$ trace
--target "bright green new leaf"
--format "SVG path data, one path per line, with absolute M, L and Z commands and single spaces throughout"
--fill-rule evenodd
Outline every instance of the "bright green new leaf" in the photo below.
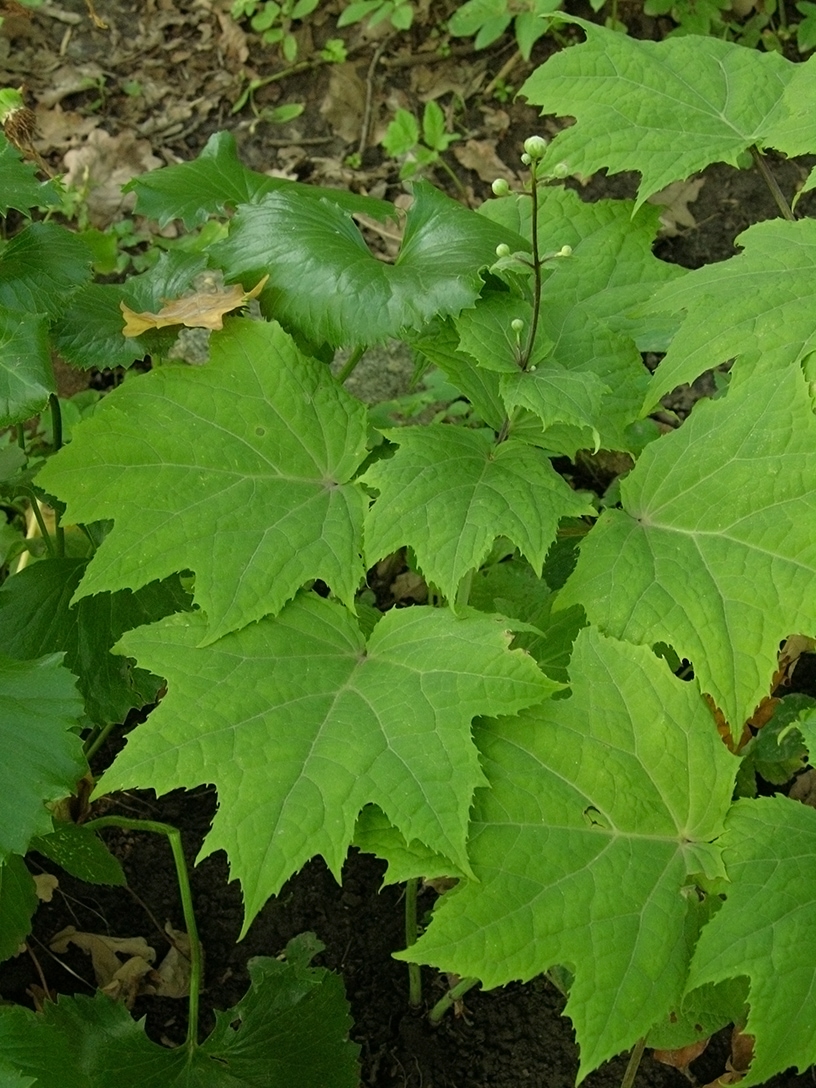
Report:
M 87 767 L 79 737 L 74 730 L 83 711 L 82 700 L 75 687 L 75 679 L 61 664 L 62 654 L 53 654 L 34 661 L 18 661 L 0 655 L 0 750 L 4 754 L 0 764 L 0 861 L 11 853 L 25 854 L 33 835 L 49 833 L 53 825 L 45 804 L 71 795 Z
M 806 62 L 794 64 L 792 76 L 787 83 L 779 109 L 765 143 L 791 156 L 811 154 L 816 146 L 816 56 L 811 56 Z M 810 178 L 805 188 L 813 188 L 813 173 Z
M 650 195 L 718 160 L 736 166 L 741 153 L 753 144 L 768 145 L 786 89 L 798 68 L 775 52 L 763 53 L 712 37 L 672 37 L 660 42 L 643 41 L 573 17 L 587 35 L 585 43 L 557 53 L 531 75 L 519 92 L 545 113 L 577 117 L 577 124 L 557 134 L 541 166 L 544 171 L 563 161 L 570 173 L 591 174 L 604 167 L 611 173 L 637 169 L 642 175 L 637 201 L 638 207 Z
M 480 270 L 494 262 L 497 243 L 523 244 L 519 239 L 423 182 L 414 184 L 414 200 L 407 217 L 401 251 L 392 265 L 382 262 L 369 249 L 350 215 L 330 202 L 305 199 L 300 192 L 281 191 L 268 194 L 256 204 L 241 207 L 232 222 L 229 238 L 211 249 L 230 279 L 253 284 L 266 274 L 270 278 L 260 298 L 265 313 L 295 327 L 316 342 L 326 341 L 334 345 L 371 344 L 422 326 L 436 316 L 445 317 L 472 305 L 483 285 Z
M 587 498 L 577 495 L 555 471 L 542 450 L 511 439 L 497 445 L 489 433 L 439 424 L 418 427 L 406 427 L 386 432 L 386 437 L 400 446 L 394 457 L 377 461 L 364 473 L 363 482 L 380 493 L 365 518 L 366 561 L 368 566 L 405 545 L 412 546 L 425 579 L 437 587 L 450 602 L 455 600 L 457 588 L 464 575 L 482 565 L 496 537 L 504 535 L 516 545 L 535 570 L 540 571 L 561 517 L 591 514 L 593 509 Z
M 434 322 L 419 334 L 408 336 L 406 340 L 418 355 L 439 368 L 456 388 L 469 400 L 479 417 L 495 431 L 500 431 L 507 413 L 500 395 L 499 375 L 480 367 L 474 367 L 472 358 L 458 350 L 459 336 L 452 323 Z
M 61 313 L 70 294 L 91 279 L 91 252 L 76 235 L 53 223 L 33 223 L 10 240 L 0 252 L 0 311 L 8 309 L 34 314 L 39 313 L 54 319 Z
M 693 686 L 679 682 L 649 650 L 608 640 L 589 628 L 578 635 L 572 657 L 573 695 L 567 700 L 551 701 L 518 717 L 481 726 L 475 733 L 491 789 L 478 792 L 470 839 L 471 864 L 479 882 L 465 882 L 440 902 L 427 933 L 401 958 L 432 964 L 460 975 L 479 977 L 488 988 L 531 978 L 556 964 L 568 966 L 576 973 L 565 1013 L 572 1018 L 581 1050 L 579 1080 L 606 1059 L 627 1048 L 678 1005 L 685 985 L 689 954 L 685 934 L 688 905 L 682 889 L 699 871 L 713 877 L 721 868 L 717 842 L 729 805 L 737 763 L 719 739 L 711 714 Z
M 649 445 L 621 486 L 622 510 L 606 509 L 582 546 L 577 569 L 561 594 L 561 604 L 583 604 L 591 621 L 617 637 L 648 645 L 664 641 L 692 662 L 701 689 L 711 694 L 738 737 L 742 724 L 769 689 L 780 641 L 793 632 L 813 632 L 816 606 L 816 539 L 814 535 L 816 456 L 816 426 L 806 385 L 797 367 L 778 373 L 752 373 L 747 380 L 733 382 L 725 398 L 699 403 L 683 427 Z
M 12 853 L 7 855 L 0 863 L 0 917 L 2 921 L 0 928 L 0 962 L 16 955 L 31 931 L 31 920 L 39 903 L 33 878 L 20 855 Z
M 5 216 L 12 208 L 28 216 L 32 207 L 58 203 L 58 196 L 53 182 L 40 183 L 35 177 L 37 169 L 35 164 L 22 162 L 20 154 L 0 132 L 0 215 Z
M 473 789 L 484 782 L 471 736 L 471 721 L 475 715 L 517 711 L 548 696 L 556 688 L 522 651 L 508 652 L 509 635 L 495 618 L 474 615 L 458 620 L 447 610 L 420 608 L 395 610 L 382 617 L 366 643 L 352 615 L 338 604 L 306 594 L 279 614 L 211 643 L 201 614 L 182 615 L 126 635 L 120 645 L 146 668 L 157 668 L 168 678 L 168 695 L 135 733 L 101 784 L 106 792 L 139 784 L 160 792 L 212 782 L 219 792 L 219 809 L 202 856 L 224 848 L 245 895 L 245 930 L 269 897 L 310 858 L 321 853 L 338 879 L 359 811 L 367 802 L 377 803 L 409 843 L 416 839 L 467 869 L 466 834 Z
M 736 802 L 728 818 L 723 842 L 723 856 L 730 881 L 724 906 L 704 929 L 694 955 L 688 985 L 690 991 L 703 984 L 747 976 L 750 981 L 748 1000 L 750 1009 L 745 1031 L 755 1038 L 753 1063 L 742 1085 L 756 1085 L 794 1065 L 803 1071 L 816 1061 L 816 1027 L 812 1013 L 812 997 L 816 981 L 816 812 L 779 795 Z
M 5 1063 L 24 1074 L 35 1076 L 37 1088 L 161 1088 L 313 1088 L 358 1088 L 357 1046 L 346 1039 L 351 1023 L 340 977 L 325 968 L 309 968 L 308 961 L 322 946 L 306 933 L 288 944 L 286 962 L 260 956 L 249 961 L 251 985 L 243 1000 L 226 1012 L 216 1013 L 217 1025 L 204 1043 L 194 1048 L 167 1049 L 147 1039 L 143 1022 L 136 1023 L 123 1005 L 98 992 L 95 996 L 60 997 L 56 1004 L 47 1001 L 41 1014 L 19 1006 L 0 1007 L 0 1045 Z
M 195 601 L 208 613 L 209 627 L 200 634 L 210 640 L 280 609 L 308 579 L 322 578 L 343 601 L 351 602 L 364 573 L 360 556 L 364 499 L 362 488 L 350 481 L 365 453 L 366 409 L 335 383 L 327 368 L 303 355 L 277 324 L 235 318 L 211 338 L 211 360 L 206 367 L 164 367 L 122 385 L 102 402 L 92 418 L 77 426 L 72 443 L 47 463 L 38 481 L 68 504 L 66 522 L 89 522 L 113 517 L 114 527 L 92 559 L 77 595 L 139 587 L 189 568 L 195 572 Z
M 45 316 L 0 308 L 0 428 L 26 420 L 44 408 L 55 386 L 48 341 L 47 320 Z
M 746 356 L 746 362 L 777 371 L 816 349 L 816 325 L 813 313 L 814 284 L 816 280 L 816 220 L 806 219 L 795 222 L 776 219 L 755 224 L 735 239 L 745 250 L 732 259 L 695 270 L 681 280 L 658 291 L 648 310 L 685 311 L 685 319 L 651 381 L 644 407 L 650 410 L 665 393 L 736 356 Z
M 126 630 L 155 621 L 170 613 L 189 608 L 189 599 L 176 578 L 146 586 L 134 593 L 128 590 L 84 597 L 71 607 L 71 599 L 87 567 L 86 560 L 49 557 L 7 579 L 0 589 L 0 625 L 3 631 L 3 650 L 9 656 L 18 659 L 36 658 L 57 651 L 65 652 L 64 665 L 78 677 L 78 687 L 84 698 L 86 714 L 95 723 L 123 722 L 131 708 L 141 707 L 155 698 L 159 682 L 124 658 L 108 652 Z
M 156 170 L 133 179 L 122 190 L 137 193 L 137 212 L 164 225 L 176 218 L 182 219 L 188 228 L 202 224 L 210 215 L 220 215 L 242 204 L 256 202 L 266 193 L 280 191 L 298 194 L 298 198 L 318 201 L 324 198 L 351 212 L 366 214 L 382 221 L 395 216 L 395 207 L 387 202 L 337 189 L 320 188 L 262 174 L 248 169 L 238 159 L 235 139 L 232 133 L 221 132 L 213 134 L 196 160 Z

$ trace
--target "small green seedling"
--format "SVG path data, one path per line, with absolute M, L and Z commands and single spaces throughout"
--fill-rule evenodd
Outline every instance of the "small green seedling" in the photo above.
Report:
M 249 18 L 252 29 L 260 34 L 266 44 L 279 44 L 284 57 L 291 62 L 296 59 L 298 50 L 297 41 L 291 30 L 291 24 L 313 13 L 321 0 L 251 0 L 234 0 L 231 10 L 232 19 L 238 20 Z
M 561 0 L 524 0 L 520 3 L 513 0 L 468 0 L 452 16 L 448 28 L 451 35 L 459 37 L 475 37 L 475 48 L 480 49 L 487 47 L 503 35 L 512 24 L 519 50 L 525 60 L 529 60 L 532 48 L 536 41 L 546 33 L 550 26 L 546 17 L 561 9 Z
M 338 20 L 338 27 L 343 27 L 366 20 L 370 28 L 388 19 L 393 27 L 398 30 L 406 30 L 411 27 L 415 13 L 414 4 L 409 0 L 353 0 L 343 11 Z
M 447 132 L 444 113 L 436 101 L 428 101 L 423 112 L 421 135 L 419 122 L 416 116 L 406 109 L 398 109 L 394 119 L 388 126 L 382 145 L 391 158 L 406 158 L 400 170 L 400 179 L 411 178 L 438 164 L 445 170 L 458 185 L 458 179 L 441 156 L 454 141 L 460 139 L 458 134 Z

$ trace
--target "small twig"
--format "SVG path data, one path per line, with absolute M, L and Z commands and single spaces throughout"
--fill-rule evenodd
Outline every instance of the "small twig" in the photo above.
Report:
M 386 58 L 382 60 L 383 67 L 392 68 L 410 67 L 422 64 L 438 63 L 454 58 L 462 58 L 475 55 L 476 51 L 469 46 L 452 47 L 445 55 L 435 52 L 401 54 L 395 57 Z
M 502 66 L 498 73 L 495 75 L 485 87 L 482 93 L 486 95 L 492 94 L 495 88 L 512 70 L 521 58 L 521 53 L 517 49 Z
M 390 41 L 390 36 L 380 42 L 374 52 L 366 74 L 366 92 L 364 110 L 361 126 L 361 130 L 357 153 L 360 161 L 366 149 L 371 120 L 373 101 L 373 83 L 375 70 L 383 52 Z

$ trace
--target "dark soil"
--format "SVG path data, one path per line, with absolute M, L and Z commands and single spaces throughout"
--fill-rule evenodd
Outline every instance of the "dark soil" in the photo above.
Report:
M 377 143 L 396 104 L 419 110 L 433 78 L 462 88 L 454 119 L 458 130 L 475 139 L 492 139 L 499 157 L 514 170 L 524 137 L 547 126 L 524 103 L 501 102 L 477 92 L 514 52 L 505 42 L 480 55 L 456 41 L 453 58 L 438 64 L 432 52 L 423 66 L 411 61 L 427 44 L 427 25 L 383 48 L 378 66 L 369 67 L 381 39 L 349 34 L 350 59 L 358 61 L 358 76 L 371 98 L 369 137 L 361 143 L 338 130 L 326 105 L 332 72 L 324 65 L 269 84 L 257 96 L 258 107 L 303 100 L 306 111 L 287 126 L 254 125 L 248 108 L 231 117 L 230 110 L 243 85 L 242 74 L 266 76 L 280 67 L 277 55 L 251 38 L 244 44 L 226 37 L 224 15 L 230 4 L 198 0 L 112 0 L 97 7 L 111 29 L 95 30 L 86 19 L 83 0 L 68 0 L 42 14 L 10 13 L 0 34 L 0 85 L 25 84 L 51 135 L 40 147 L 57 171 L 66 150 L 81 147 L 95 125 L 113 136 L 134 132 L 161 162 L 193 157 L 213 131 L 232 126 L 247 165 L 394 198 L 403 189 Z M 243 920 L 240 893 L 229 877 L 223 853 L 207 859 L 192 871 L 193 895 L 207 961 L 202 1030 L 211 1030 L 213 1011 L 233 1005 L 247 989 L 249 957 L 278 954 L 295 934 L 312 930 L 326 946 L 317 962 L 342 973 L 354 1020 L 353 1037 L 361 1046 L 362 1084 L 386 1088 L 567 1088 L 575 1082 L 578 1061 L 569 1021 L 560 1016 L 565 999 L 545 980 L 467 995 L 463 1007 L 432 1029 L 423 1013 L 407 1007 L 407 969 L 390 955 L 403 947 L 403 910 L 400 887 L 381 888 L 383 866 L 374 858 L 351 852 L 339 887 L 320 859 L 310 862 L 257 917 L 243 943 L 235 944 Z M 94 988 L 88 959 L 78 951 L 56 959 L 47 949 L 49 939 L 64 926 L 119 936 L 144 935 L 162 957 L 166 949 L 165 922 L 184 928 L 168 844 L 157 836 L 109 831 L 104 836 L 126 869 L 130 889 L 90 888 L 60 873 L 58 894 L 38 911 L 31 955 L 21 955 L 0 968 L 0 989 L 4 998 L 31 1004 L 30 992 L 44 981 L 57 993 L 90 992 Z M 701 191 L 689 208 L 694 220 L 658 242 L 656 252 L 663 259 L 694 267 L 733 256 L 735 237 L 750 224 L 779 214 L 757 173 L 718 166 L 706 171 Z M 164 821 L 180 827 L 191 866 L 217 806 L 212 789 L 155 797 L 130 793 L 96 806 L 99 810 Z M 154 1039 L 173 1045 L 184 1039 L 186 1003 L 168 999 L 140 998 L 134 1011 Z M 680 1072 L 657 1063 L 647 1053 L 636 1078 L 638 1088 L 679 1088 L 688 1082 Z M 704 1085 L 724 1072 L 729 1040 L 717 1037 L 692 1069 Z M 634 195 L 636 178 L 595 176 L 583 189 L 585 199 Z M 488 194 L 488 181 L 450 157 L 469 202 L 476 203 Z M 791 196 L 807 174 L 807 163 L 780 162 L 772 164 L 784 192 Z M 619 1086 L 627 1063 L 625 1055 L 586 1078 L 587 1088 Z M 301 40 L 301 56 L 310 56 L 334 31 L 331 17 L 314 20 L 313 41 Z M 448 984 L 429 969 L 422 971 L 426 1007 L 439 999 Z M 812 1085 L 812 1076 L 785 1074 L 769 1082 L 777 1088 Z M 641 37 L 659 37 L 661 27 L 634 12 Z M 506 75 L 516 88 L 531 68 L 519 62 Z M 698 393 L 678 390 L 671 407 L 688 406 Z M 431 911 L 436 893 L 427 889 L 420 895 L 420 913 Z M 543 38 L 532 58 L 537 65 L 555 46 Z M 362 149 L 360 167 L 346 165 L 349 153 Z M 134 96 L 126 89 L 132 80 L 141 83 L 143 94 Z M 97 81 L 82 87 L 82 71 Z M 450 185 L 441 171 L 434 180 Z

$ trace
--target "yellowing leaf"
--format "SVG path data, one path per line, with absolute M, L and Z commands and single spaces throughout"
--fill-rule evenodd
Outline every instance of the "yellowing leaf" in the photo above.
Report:
M 181 325 L 219 330 L 223 327 L 223 315 L 246 304 L 260 294 L 269 277 L 265 275 L 250 292 L 245 292 L 239 283 L 216 291 L 200 291 L 166 303 L 158 313 L 147 312 L 135 313 L 123 301 L 119 304 L 126 322 L 122 333 L 126 337 L 136 337 L 151 329 L 156 329 L 174 325 Z

